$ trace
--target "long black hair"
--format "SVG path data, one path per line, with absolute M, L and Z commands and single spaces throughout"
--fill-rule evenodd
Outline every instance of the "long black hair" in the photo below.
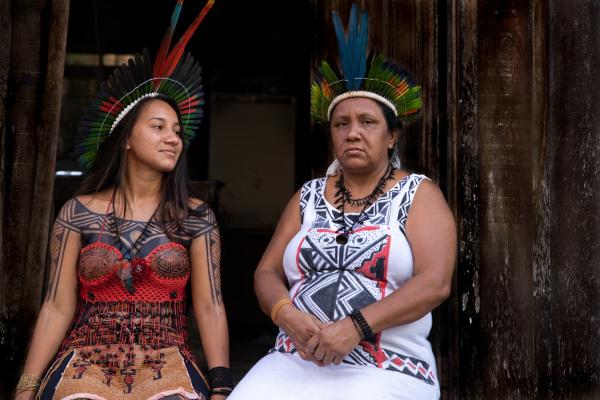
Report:
M 115 197 L 118 193 L 121 199 L 123 219 L 128 208 L 128 202 L 123 189 L 126 181 L 127 152 L 126 144 L 139 115 L 145 104 L 153 100 L 162 100 L 175 110 L 180 125 L 183 129 L 182 119 L 177 104 L 171 99 L 163 95 L 143 99 L 123 118 L 101 145 L 94 161 L 86 175 L 76 195 L 93 195 L 110 187 L 114 187 L 113 198 L 113 208 Z M 163 174 L 161 201 L 158 206 L 156 217 L 163 223 L 166 233 L 170 237 L 182 228 L 182 222 L 189 214 L 190 183 L 189 179 L 186 153 L 182 152 L 173 170 Z

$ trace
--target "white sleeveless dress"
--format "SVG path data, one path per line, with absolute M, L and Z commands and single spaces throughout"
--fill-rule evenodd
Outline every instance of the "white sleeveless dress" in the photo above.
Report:
M 325 178 L 315 179 L 304 184 L 301 191 L 301 229 L 290 241 L 284 254 L 283 265 L 290 289 L 289 294 L 295 307 L 314 315 L 326 324 L 346 317 L 355 308 L 360 309 L 391 294 L 413 276 L 413 262 L 411 249 L 404 233 L 406 220 L 415 194 L 425 176 L 412 174 L 401 180 L 368 208 L 353 229 L 347 244 L 338 244 L 335 239 L 343 215 L 324 198 Z M 285 332 L 280 329 L 274 348 L 250 370 L 231 395 L 228 400 L 271 399 L 316 399 L 361 399 L 365 398 L 426 400 L 439 399 L 439 389 L 434 356 L 427 338 L 431 328 L 431 313 L 416 321 L 387 329 L 376 335 L 375 341 L 363 341 L 338 365 L 320 367 L 312 362 L 302 360 Z M 345 213 L 346 226 L 352 226 L 360 213 Z

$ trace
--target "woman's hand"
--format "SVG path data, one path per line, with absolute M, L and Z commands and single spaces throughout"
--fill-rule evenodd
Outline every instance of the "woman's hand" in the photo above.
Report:
M 361 336 L 351 319 L 347 317 L 332 323 L 322 326 L 320 330 L 308 343 L 309 350 L 313 350 L 313 357 L 316 363 L 321 366 L 325 366 L 331 364 L 339 365 L 342 361 L 360 342 Z
M 275 322 L 279 326 L 285 331 L 292 341 L 301 358 L 305 360 L 314 361 L 311 349 L 308 345 L 309 341 L 321 330 L 323 323 L 314 316 L 308 313 L 299 310 L 291 305 L 286 305 L 278 312 Z

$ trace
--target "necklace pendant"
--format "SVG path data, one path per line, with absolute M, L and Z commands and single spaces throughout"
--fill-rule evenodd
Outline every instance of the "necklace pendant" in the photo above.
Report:
M 120 279 L 123 286 L 130 294 L 135 294 L 135 289 L 133 283 L 132 266 L 128 259 L 122 259 L 117 262 L 117 272 L 116 270 L 117 275 Z
M 336 241 L 337 243 L 342 245 L 347 244 L 348 240 L 348 238 L 347 234 L 338 234 L 340 235 L 336 236 Z

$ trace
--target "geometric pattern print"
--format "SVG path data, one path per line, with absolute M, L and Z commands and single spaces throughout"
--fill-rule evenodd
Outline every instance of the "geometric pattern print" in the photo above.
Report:
M 115 217 L 111 209 L 107 214 L 94 213 L 82 204 L 78 198 L 73 198 L 66 203 L 63 210 L 69 210 L 65 214 L 69 218 L 62 218 L 61 223 L 74 231 L 81 232 L 83 246 L 98 241 L 111 245 L 130 248 L 146 226 L 146 237 L 136 255 L 144 258 L 158 246 L 171 242 L 170 238 L 165 234 L 165 228 L 159 221 L 152 221 L 148 224 L 144 221 L 123 220 Z M 182 221 L 182 226 L 172 238 L 188 249 L 192 240 L 216 229 L 216 219 L 213 212 L 207 204 L 203 203 L 192 210 L 186 219 Z M 116 237 L 115 221 L 118 225 L 122 245 Z
M 389 251 L 389 236 L 383 228 L 373 227 L 366 227 L 354 231 L 346 245 L 341 246 L 335 240 L 336 232 L 326 229 L 310 229 L 298 249 L 298 265 L 304 276 L 303 282 L 294 297 L 294 304 L 300 309 L 313 314 L 323 321 L 335 321 L 345 317 L 355 308 L 362 308 L 382 298 L 384 293 Z
M 295 306 L 299 309 L 317 316 L 321 321 L 335 321 L 343 318 L 356 308 L 360 309 L 384 297 L 390 244 L 386 225 L 399 224 L 402 234 L 411 204 L 419 184 L 426 176 L 412 174 L 402 179 L 367 209 L 362 223 L 355 228 L 346 245 L 339 245 L 335 240 L 339 226 L 335 222 L 341 220 L 341 213 L 327 204 L 323 195 L 325 178 L 316 179 L 303 184 L 300 201 L 302 222 L 311 224 L 297 250 L 298 267 L 303 276 L 302 283 L 292 299 Z M 379 346 L 381 335 L 377 334 L 374 342 L 363 341 L 342 361 L 348 364 L 382 368 L 406 374 L 433 385 L 436 378 L 430 365 L 425 361 L 397 353 Z M 285 332 L 280 331 L 273 351 L 292 353 L 296 351 L 292 342 Z M 313 203 L 314 221 L 304 221 L 311 196 Z M 358 214 L 346 215 L 346 226 L 351 226 Z M 395 201 L 398 208 L 398 215 L 390 215 Z
M 348 355 L 344 362 L 350 364 L 382 368 L 390 371 L 399 372 L 421 380 L 429 384 L 433 385 L 436 379 L 435 373 L 429 364 L 425 361 L 412 357 L 391 351 L 380 347 L 377 343 L 379 340 L 379 334 L 374 344 L 362 340 L 355 350 Z
M 386 369 L 388 370 L 400 372 L 422 380 L 429 384 L 433 385 L 435 383 L 436 377 L 434 372 L 427 362 L 411 357 L 389 351 L 384 350 L 389 363 Z
M 434 385 L 436 381 L 436 377 L 432 367 L 426 361 L 381 348 L 377 343 L 379 338 L 377 336 L 376 343 L 361 341 L 357 347 L 344 358 L 343 363 L 350 365 L 355 365 L 374 368 L 379 368 L 404 374 L 420 380 L 430 385 Z M 274 347 L 270 351 L 270 353 L 275 351 L 283 353 L 294 354 L 296 350 L 289 336 L 285 332 L 280 331 L 277 336 Z
M 421 181 L 428 178 L 422 175 L 410 174 L 400 180 L 390 189 L 378 198 L 375 203 L 366 209 L 361 222 L 358 227 L 369 225 L 389 225 L 393 223 L 399 223 L 400 229 L 404 234 L 404 227 L 413 198 Z M 304 184 L 301 190 L 301 197 L 300 201 L 302 222 L 304 222 L 305 210 L 312 193 L 314 204 L 315 219 L 312 223 L 312 228 L 322 228 L 339 229 L 337 221 L 341 221 L 342 216 L 340 211 L 332 207 L 329 207 L 323 194 L 326 178 L 317 178 Z M 399 193 L 402 197 L 400 200 L 398 215 L 391 215 L 391 210 L 393 201 Z M 358 217 L 357 213 L 345 214 L 346 226 L 351 226 Z
M 412 178 L 405 183 L 406 188 L 403 192 L 399 204 L 399 211 L 397 217 L 399 224 L 401 230 L 403 234 L 406 234 L 405 229 L 405 225 L 412 202 L 419 185 L 423 179 L 430 179 L 425 176 L 413 174 L 408 176 Z

